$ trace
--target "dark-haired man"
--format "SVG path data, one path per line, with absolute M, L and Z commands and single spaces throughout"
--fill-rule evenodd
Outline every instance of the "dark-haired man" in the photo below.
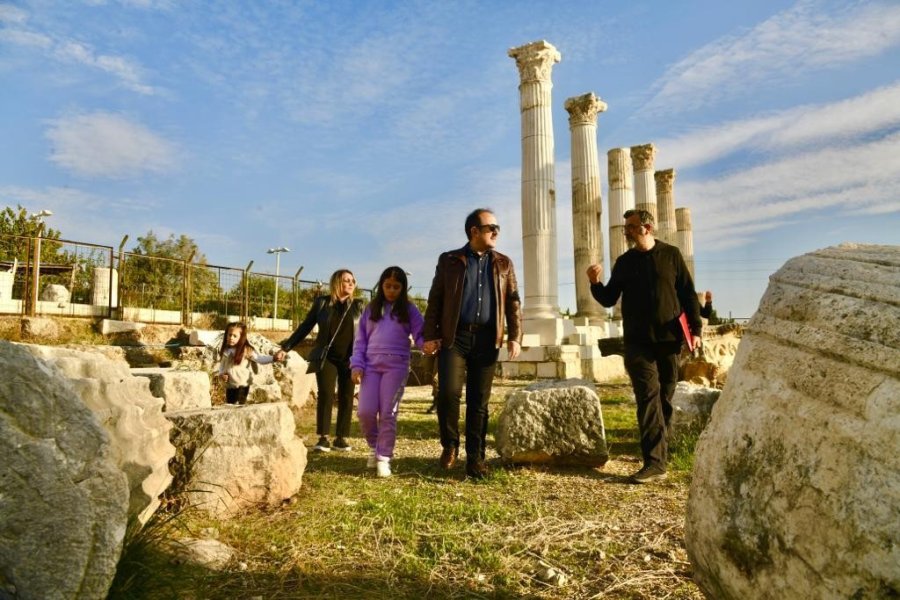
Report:
M 643 467 L 631 477 L 635 483 L 647 483 L 666 478 L 667 446 L 666 435 L 673 409 L 671 402 L 677 380 L 677 358 L 684 337 L 678 319 L 682 310 L 686 313 L 692 335 L 699 340 L 702 324 L 699 313 L 699 302 L 689 270 L 678 248 L 655 239 L 655 224 L 653 214 L 645 210 L 627 210 L 625 214 L 625 235 L 631 248 L 616 259 L 609 282 L 604 286 L 602 282 L 602 264 L 591 265 L 587 270 L 593 297 L 605 307 L 613 307 L 621 294 L 625 350 L 625 366 L 631 380 L 636 400 Z
M 468 240 L 462 248 L 442 253 L 439 258 L 428 299 L 424 331 L 426 354 L 438 352 L 438 373 L 439 385 L 437 409 L 442 449 L 440 464 L 443 469 L 451 469 L 457 460 L 459 443 L 459 407 L 464 382 L 466 387 L 465 442 L 467 464 L 465 474 L 474 479 L 483 479 L 488 472 L 484 462 L 488 417 L 488 405 L 496 363 L 506 327 L 510 360 L 519 356 L 522 335 L 520 301 L 513 264 L 507 256 L 494 249 L 500 229 L 493 211 L 480 207 L 467 216 L 464 226 Z

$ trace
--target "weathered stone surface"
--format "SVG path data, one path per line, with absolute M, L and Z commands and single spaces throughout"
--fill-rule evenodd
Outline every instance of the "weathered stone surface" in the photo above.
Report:
M 718 389 L 682 381 L 677 383 L 675 392 L 672 400 L 673 412 L 670 424 L 672 433 L 682 430 L 691 430 L 700 431 L 707 425 L 714 405 L 722 392 Z
M 211 409 L 165 413 L 174 425 L 172 440 L 177 448 L 174 491 L 180 493 L 188 504 L 215 515 L 228 515 L 245 507 L 259 504 L 276 505 L 295 494 L 301 486 L 307 451 L 301 440 L 294 435 L 295 422 L 286 402 L 242 406 L 222 406 Z
M 53 341 L 59 338 L 60 333 L 58 324 L 54 319 L 45 317 L 24 317 L 21 321 L 21 332 L 23 339 L 29 340 L 44 341 L 44 342 Z
M 100 333 L 104 335 L 109 335 L 127 333 L 135 333 L 139 332 L 146 327 L 146 323 L 131 321 L 124 321 L 109 319 L 103 319 L 100 324 Z
M 107 345 L 79 344 L 72 343 L 61 346 L 73 350 L 91 353 L 99 354 L 111 360 L 122 362 L 127 364 L 125 349 L 119 346 Z
M 700 355 L 695 358 L 685 353 L 688 357 L 680 367 L 680 379 L 694 382 L 707 381 L 711 386 L 720 388 L 724 387 L 728 372 L 733 364 L 741 338 L 742 331 L 729 330 L 720 334 L 714 333 L 704 334 Z
M 162 415 L 163 402 L 150 394 L 147 379 L 132 376 L 126 363 L 108 359 L 100 354 L 59 347 L 23 345 L 25 351 L 53 366 L 66 378 L 83 403 L 93 412 L 110 439 L 112 459 L 127 476 L 130 490 L 129 517 L 143 526 L 159 506 L 161 494 L 165 491 L 172 479 L 167 464 L 176 452 L 169 440 L 170 425 Z
M 544 463 L 601 466 L 607 462 L 608 454 L 600 401 L 595 391 L 593 383 L 582 380 L 565 380 L 536 383 L 508 395 L 500 417 L 496 435 L 497 450 L 503 460 L 513 463 Z
M 312 394 L 317 393 L 317 382 L 315 374 L 307 374 L 308 363 L 296 352 L 292 351 L 287 354 L 287 359 L 283 364 L 274 366 L 275 377 L 281 389 L 281 397 L 287 401 L 296 415 L 298 410 L 307 405 Z
M 59 371 L 34 357 L 22 345 L 0 341 L 0 434 L 0 597 L 31 599 L 105 598 L 115 572 L 126 528 L 129 497 L 127 479 L 112 458 L 108 437 L 89 408 L 81 401 L 68 380 Z
M 207 372 L 167 368 L 136 368 L 131 370 L 131 375 L 148 378 L 149 382 L 149 388 L 152 395 L 163 400 L 165 411 L 175 411 L 211 407 L 210 382 L 210 376 Z
M 65 286 L 58 284 L 49 284 L 44 286 L 41 293 L 41 301 L 56 302 L 64 305 L 70 301 L 71 295 L 69 291 Z
M 698 444 L 686 519 L 686 542 L 698 585 L 711 598 L 882 598 L 900 595 L 900 368 L 900 246 L 841 245 L 791 259 L 770 278 L 770 284 L 742 340 L 727 385 Z
M 168 540 L 164 545 L 164 550 L 173 557 L 174 562 L 192 564 L 216 570 L 224 569 L 232 560 L 235 555 L 235 550 L 229 546 L 217 540 L 209 539 L 182 538 L 177 540 Z

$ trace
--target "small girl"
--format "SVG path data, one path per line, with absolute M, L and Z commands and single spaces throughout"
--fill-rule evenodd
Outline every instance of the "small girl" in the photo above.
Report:
M 246 325 L 241 322 L 234 322 L 226 326 L 220 351 L 221 356 L 218 375 L 226 385 L 226 403 L 244 405 L 248 396 L 251 373 L 250 360 L 259 364 L 270 364 L 276 361 L 275 357 L 258 353 L 248 342 L 246 335 Z
M 378 477 L 389 477 L 391 473 L 390 462 L 395 445 L 397 412 L 409 371 L 411 338 L 420 349 L 423 345 L 423 317 L 417 307 L 408 300 L 408 283 L 404 269 L 392 265 L 381 274 L 374 298 L 365 309 L 360 320 L 350 362 L 353 383 L 361 383 L 359 395 L 358 414 L 361 428 L 371 450 L 367 467 L 376 468 Z

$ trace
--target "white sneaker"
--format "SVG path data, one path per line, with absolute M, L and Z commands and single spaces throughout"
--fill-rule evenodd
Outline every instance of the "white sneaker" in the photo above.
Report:
M 373 469 L 376 468 L 377 462 L 377 458 L 376 454 L 374 450 L 372 450 L 367 460 L 367 468 Z
M 386 478 L 392 476 L 389 459 L 379 458 L 377 461 L 377 476 L 381 478 Z

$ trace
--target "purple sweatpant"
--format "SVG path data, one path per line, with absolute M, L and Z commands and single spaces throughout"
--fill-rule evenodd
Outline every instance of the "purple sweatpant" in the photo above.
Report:
M 374 449 L 379 457 L 392 458 L 396 439 L 397 413 L 409 371 L 409 356 L 390 354 L 367 355 L 367 365 L 360 386 L 358 406 L 358 416 L 362 432 L 370 448 Z

